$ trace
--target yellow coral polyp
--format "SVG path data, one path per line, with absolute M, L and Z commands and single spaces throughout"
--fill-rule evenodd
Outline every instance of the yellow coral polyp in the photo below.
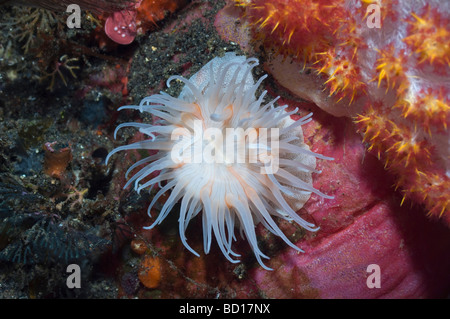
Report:
M 352 103 L 358 91 L 364 90 L 365 83 L 359 81 L 360 75 L 359 70 L 352 61 L 343 56 L 337 57 L 336 53 L 333 52 L 319 53 L 324 57 L 318 61 L 318 65 L 323 65 L 318 71 L 319 74 L 324 74 L 329 78 L 324 82 L 330 87 L 330 96 L 336 93 L 339 97 L 338 102 L 342 100 L 345 96 L 350 96 L 350 104 Z
M 436 60 L 437 62 L 442 64 L 446 63 L 450 66 L 450 59 L 449 61 L 450 51 L 450 43 L 449 45 L 450 37 L 450 32 L 443 28 L 439 28 L 433 35 L 425 39 L 421 44 L 417 46 L 416 51 L 421 57 L 420 63 L 428 59 L 432 63 Z
M 270 47 L 277 50 L 276 53 L 290 55 L 304 59 L 305 63 L 313 61 L 316 53 L 326 51 L 335 38 L 335 32 L 348 22 L 341 3 L 335 0 L 317 1 L 313 0 L 291 1 L 271 1 L 255 0 L 251 1 L 243 0 L 235 0 L 235 5 L 244 8 L 245 12 L 245 17 L 253 27 L 254 37 Z M 335 18 L 330 21 L 330 17 Z
M 418 132 L 405 125 L 396 124 L 390 120 L 389 138 L 388 136 L 385 140 L 385 144 L 390 144 L 387 142 L 391 141 L 391 145 L 386 151 L 386 155 L 393 165 L 398 165 L 403 164 L 406 169 L 413 161 L 416 168 L 418 163 L 422 165 L 425 163 L 430 163 L 431 159 L 431 153 L 428 148 L 426 140 L 420 138 Z
M 428 216 L 438 216 L 440 219 L 444 214 L 450 207 L 450 197 L 448 194 L 448 189 L 450 189 L 450 181 L 448 177 L 435 174 L 425 174 L 418 177 L 422 186 L 422 192 L 426 194 L 425 201 L 427 202 L 427 206 L 432 208 L 428 211 Z M 436 196 L 428 196 L 428 194 L 439 194 Z
M 340 32 L 347 35 L 345 41 L 338 45 L 341 46 L 346 47 L 353 51 L 353 53 L 351 59 L 355 59 L 358 49 L 365 48 L 366 46 L 363 39 L 357 34 L 355 22 L 356 21 L 352 20 L 347 23 L 343 21 L 343 25 L 347 27 Z
M 391 151 L 391 150 L 395 152 L 395 153 L 394 157 L 399 161 L 403 161 L 405 167 L 408 167 L 412 158 L 419 153 L 420 149 L 420 144 L 418 143 L 413 139 L 407 139 L 405 140 L 401 140 L 393 144 L 393 146 L 387 150 L 387 152 Z
M 395 106 L 402 109 L 402 114 L 404 118 L 411 119 L 422 126 L 427 131 L 430 136 L 432 127 L 438 130 L 447 130 L 447 124 L 450 119 L 450 105 L 448 99 L 444 98 L 443 89 L 436 91 L 429 90 L 426 94 L 416 97 L 403 98 L 398 101 Z
M 379 114 L 371 105 L 365 114 L 359 115 L 353 120 L 363 134 L 363 141 L 369 143 L 368 151 L 376 150 L 379 160 L 383 152 L 383 157 L 386 167 L 397 167 L 401 166 L 406 168 L 413 163 L 417 167 L 418 163 L 422 164 L 430 163 L 431 159 L 431 152 L 427 144 L 426 140 L 420 137 L 417 131 L 413 131 L 409 126 L 397 124 L 389 120 L 384 116 Z
M 368 150 L 369 152 L 376 149 L 378 159 L 382 158 L 381 157 L 382 147 L 382 141 L 386 138 L 387 126 L 389 122 L 383 117 L 377 114 L 377 112 L 372 105 L 370 106 L 365 114 L 361 114 L 357 115 L 354 121 L 358 127 L 358 131 L 363 132 L 363 141 L 369 144 Z
M 379 88 L 383 80 L 385 80 L 387 84 L 386 90 L 397 87 L 397 93 L 400 94 L 404 92 L 409 86 L 409 82 L 405 73 L 406 69 L 405 68 L 407 58 L 403 52 L 399 52 L 398 54 L 395 54 L 395 50 L 393 46 L 390 46 L 387 50 L 379 51 L 381 57 L 377 61 L 376 71 L 378 72 L 378 76 L 371 81 L 378 80 L 378 86 Z
M 440 99 L 431 94 L 428 94 L 422 98 L 419 102 L 419 104 L 422 104 L 425 115 L 430 118 L 435 118 L 439 120 L 442 124 L 445 130 L 447 130 L 447 121 L 450 114 L 450 106 L 448 102 L 443 100 L 442 96 Z
M 414 51 L 419 55 L 419 64 L 427 61 L 432 64 L 436 62 L 440 64 L 446 64 L 450 66 L 450 32 L 447 28 L 448 26 L 447 22 L 443 19 L 439 13 L 432 14 L 429 8 L 426 13 L 421 17 L 413 13 L 412 14 L 414 20 L 408 21 L 412 27 L 411 28 L 411 34 L 404 39 L 404 42 L 411 46 Z
M 442 169 L 442 159 L 446 160 L 447 152 L 441 148 L 445 140 L 450 120 L 450 105 L 447 81 L 450 63 L 450 20 L 445 7 L 438 2 L 417 1 L 411 5 L 408 1 L 384 0 L 365 0 L 349 1 L 327 0 L 235 0 L 245 11 L 245 16 L 253 27 L 254 36 L 268 52 L 283 55 L 294 62 L 315 70 L 326 93 L 330 98 L 320 95 L 321 100 L 331 109 L 336 102 L 352 103 L 356 104 L 350 111 L 359 107 L 362 113 L 353 119 L 369 150 L 382 160 L 386 169 L 396 176 L 395 189 L 401 188 L 403 196 L 402 204 L 408 198 L 424 204 L 433 216 L 443 216 L 450 207 L 450 179 Z M 369 30 L 366 19 L 373 14 L 372 4 L 379 7 L 381 30 Z M 367 96 L 360 98 L 359 92 L 365 92 L 367 86 Z M 303 95 L 310 95 L 299 90 Z

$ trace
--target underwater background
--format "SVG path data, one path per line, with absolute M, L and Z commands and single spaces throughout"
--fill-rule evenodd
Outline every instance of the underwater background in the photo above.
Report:
M 353 31 L 335 28 L 334 20 L 349 26 L 349 21 L 340 20 L 339 1 L 265 1 L 286 14 L 271 22 L 270 6 L 263 10 L 258 1 L 143 0 L 135 2 L 84 1 L 89 10 L 81 10 L 80 29 L 67 26 L 73 11 L 65 12 L 66 2 L 51 6 L 52 1 L 31 1 L 24 6 L 5 3 L 0 10 L 0 298 L 168 298 L 448 298 L 450 291 L 450 194 L 448 170 L 449 117 L 450 49 L 438 47 L 450 39 L 449 8 L 424 7 L 421 1 L 413 2 L 407 9 L 418 14 L 408 23 L 387 15 L 384 35 L 396 29 L 396 23 L 411 25 L 407 32 L 428 32 L 425 39 L 438 35 L 432 46 L 441 50 L 432 56 L 429 67 L 425 49 L 414 48 L 420 64 L 406 64 L 429 81 L 423 91 L 433 93 L 435 110 L 417 114 L 418 118 L 430 117 L 424 125 L 416 124 L 415 112 L 403 104 L 397 113 L 389 113 L 375 102 L 396 99 L 379 83 L 391 76 L 387 89 L 397 80 L 396 92 L 400 95 L 409 90 L 399 84 L 402 78 L 397 64 L 380 55 L 393 65 L 381 76 L 382 67 L 357 62 L 361 78 L 347 76 L 339 65 L 342 54 L 335 54 L 332 62 L 325 62 L 323 49 L 311 54 L 312 40 L 324 37 L 322 42 L 335 49 L 348 44 L 353 57 L 369 47 L 374 53 L 376 41 L 335 40 L 336 34 L 351 35 Z M 124 175 L 130 165 L 146 156 L 145 150 L 121 152 L 105 164 L 106 155 L 115 147 L 143 139 L 143 134 L 126 128 L 114 140 L 114 130 L 119 123 L 134 121 L 150 122 L 151 116 L 140 119 L 138 112 L 116 110 L 121 106 L 137 103 L 145 97 L 163 91 L 178 97 L 183 84 L 173 82 L 169 89 L 165 81 L 172 75 L 191 76 L 212 59 L 228 52 L 259 58 L 261 64 L 254 69 L 256 79 L 268 72 L 262 88 L 269 91 L 268 100 L 281 96 L 277 104 L 300 108 L 293 120 L 314 111 L 313 121 L 303 127 L 304 140 L 314 152 L 334 157 L 335 161 L 317 162 L 322 174 L 313 175 L 314 187 L 335 196 L 335 200 L 326 200 L 314 194 L 298 213 L 303 218 L 321 227 L 317 233 L 310 233 L 284 220 L 278 224 L 288 238 L 306 252 L 299 254 L 260 225 L 256 227 L 259 247 L 271 258 L 267 263 L 274 271 L 263 270 L 247 247 L 248 243 L 238 235 L 236 244 L 243 261 L 237 264 L 229 263 L 214 244 L 207 256 L 202 251 L 202 219 L 195 218 L 186 232 L 191 246 L 202 254 L 198 258 L 185 249 L 179 238 L 177 205 L 162 224 L 151 230 L 143 230 L 151 223 L 146 212 L 155 190 L 138 193 L 122 187 L 127 183 Z M 422 130 L 423 141 L 417 147 L 404 141 L 403 121 Z M 77 264 L 81 271 L 81 288 L 69 288 L 67 266 Z M 345 14 L 366 21 L 366 5 L 377 1 L 345 1 L 361 16 Z M 371 264 L 381 269 L 381 287 L 370 287 Z M 404 1 L 380 1 L 394 13 Z M 321 17 L 313 17 L 307 9 L 323 5 Z M 152 212 L 154 218 L 168 196 L 160 199 Z M 432 16 L 435 29 L 420 28 Z M 405 44 L 414 47 L 420 41 L 410 35 Z M 311 26 L 300 31 L 302 24 Z

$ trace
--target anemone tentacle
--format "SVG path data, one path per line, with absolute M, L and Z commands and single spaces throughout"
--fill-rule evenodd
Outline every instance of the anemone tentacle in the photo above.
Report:
M 278 97 L 265 104 L 266 90 L 256 99 L 255 94 L 266 75 L 254 82 L 252 72 L 259 60 L 227 53 L 224 58 L 215 58 L 189 79 L 179 76 L 171 76 L 167 81 L 168 87 L 175 79 L 185 84 L 179 97 L 175 98 L 163 92 L 145 98 L 137 105 L 125 106 L 119 109 L 132 109 L 151 114 L 160 119 L 158 123 L 124 123 L 119 125 L 114 133 L 115 138 L 118 130 L 124 127 L 134 127 L 149 137 L 149 139 L 128 145 L 118 147 L 108 154 L 107 161 L 115 153 L 122 150 L 139 149 L 158 150 L 157 154 L 142 159 L 131 166 L 126 173 L 127 178 L 136 168 L 143 167 L 127 181 L 125 188 L 134 183 L 134 189 L 138 192 L 144 189 L 151 189 L 158 184 L 160 189 L 149 204 L 148 215 L 162 194 L 170 193 L 158 216 L 147 229 L 151 229 L 164 220 L 177 202 L 181 201 L 178 221 L 181 242 L 193 255 L 200 256 L 188 243 L 185 233 L 190 221 L 202 211 L 203 243 L 204 252 L 208 254 L 214 237 L 224 256 L 232 263 L 239 262 L 240 255 L 231 250 L 236 237 L 234 232 L 235 226 L 239 226 L 241 235 L 246 238 L 260 265 L 269 270 L 262 260 L 270 258 L 259 249 L 255 226 L 258 222 L 299 252 L 304 252 L 285 235 L 277 225 L 274 217 L 293 221 L 309 231 L 317 231 L 319 228 L 301 218 L 296 212 L 309 199 L 311 192 L 328 199 L 334 198 L 312 187 L 312 173 L 321 173 L 316 168 L 316 159 L 333 160 L 329 157 L 312 152 L 304 142 L 301 126 L 312 120 L 312 112 L 295 122 L 289 117 L 299 110 L 287 111 L 288 105 L 275 107 Z M 239 140 L 239 135 L 228 134 L 228 129 L 240 129 L 244 132 L 254 132 L 253 138 L 249 133 Z M 217 134 L 195 135 L 198 128 L 204 130 L 213 129 Z M 225 140 L 232 135 L 233 157 L 226 146 Z M 234 148 L 243 152 L 243 162 L 236 161 Z M 182 139 L 172 138 L 177 129 L 183 129 L 177 133 Z M 215 161 L 205 161 L 204 155 L 212 156 Z M 272 132 L 280 134 L 277 141 L 273 139 Z M 225 136 L 224 140 L 218 139 L 219 132 Z M 179 161 L 175 163 L 172 152 Z M 262 138 L 270 135 L 270 141 Z M 204 151 L 213 149 L 213 154 Z M 197 155 L 202 161 L 195 161 Z M 271 132 L 266 134 L 263 128 Z M 278 162 L 279 167 L 272 167 Z

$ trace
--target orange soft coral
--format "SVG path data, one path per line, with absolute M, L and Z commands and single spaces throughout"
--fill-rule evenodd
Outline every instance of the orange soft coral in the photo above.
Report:
M 365 85 L 361 80 L 359 67 L 355 63 L 354 55 L 349 54 L 345 54 L 345 52 L 335 53 L 337 52 L 333 49 L 327 52 L 318 54 L 321 58 L 312 66 L 318 69 L 318 74 L 324 74 L 326 78 L 325 84 L 329 86 L 330 92 L 329 96 L 335 95 L 338 96 L 338 102 L 345 97 L 349 97 L 349 103 L 351 104 L 358 93 L 364 92 Z
M 238 7 L 243 8 L 243 15 L 252 27 L 253 40 L 268 53 L 266 66 L 278 82 L 300 97 L 312 101 L 326 111 L 336 116 L 347 116 L 353 118 L 370 150 L 384 162 L 386 168 L 397 176 L 396 188 L 403 193 L 405 198 L 424 205 L 430 215 L 450 220 L 449 205 L 450 147 L 448 127 L 450 123 L 450 33 L 449 21 L 450 3 L 431 0 L 426 3 L 403 0 L 347 0 L 343 1 L 327 0 L 234 0 Z M 377 19 L 380 23 L 371 23 Z
M 407 58 L 406 54 L 403 49 L 396 53 L 394 46 L 391 45 L 387 48 L 383 50 L 378 50 L 380 57 L 377 61 L 376 71 L 378 72 L 377 78 L 378 88 L 384 79 L 386 83 L 386 90 L 393 89 L 397 90 L 398 93 L 402 93 L 409 86 L 409 82 L 406 74 L 407 68 L 406 66 Z
M 315 54 L 326 51 L 329 47 L 329 43 L 334 37 L 334 33 L 340 25 L 340 20 L 346 20 L 344 14 L 345 13 L 339 5 L 339 1 L 334 0 L 330 1 L 317 1 L 313 0 L 297 1 L 266 1 L 260 0 L 254 1 L 240 0 L 236 0 L 236 4 L 246 9 L 246 18 L 250 20 L 255 30 L 255 36 L 268 44 L 272 43 L 274 48 L 284 54 L 292 54 L 302 58 L 307 61 L 314 60 Z M 329 17 L 334 17 L 336 20 L 330 20 Z
M 140 27 L 142 32 L 156 25 L 156 21 L 157 22 L 165 18 L 169 14 L 174 12 L 186 2 L 185 0 L 141 0 L 136 7 L 137 14 L 136 23 L 139 32 Z
M 450 65 L 450 32 L 449 27 L 450 20 L 427 5 L 425 9 L 425 13 L 421 15 L 411 12 L 412 18 L 406 21 L 411 25 L 409 31 L 410 35 L 404 39 L 404 40 L 420 58 L 420 63 L 427 61 L 430 63 L 445 64 Z
M 402 108 L 402 114 L 405 118 L 421 125 L 430 136 L 432 135 L 431 130 L 433 128 L 439 132 L 444 133 L 447 131 L 447 125 L 450 121 L 450 99 L 443 93 L 447 90 L 442 86 L 439 87 L 429 88 L 425 91 L 420 93 L 413 97 L 407 97 L 400 100 L 395 106 Z

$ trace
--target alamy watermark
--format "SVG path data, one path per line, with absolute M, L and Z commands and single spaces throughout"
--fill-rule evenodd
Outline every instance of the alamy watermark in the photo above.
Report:
M 71 274 L 66 278 L 66 284 L 69 289 L 80 288 L 81 288 L 81 269 L 79 265 L 77 264 L 71 264 L 67 266 L 66 271 L 66 272 Z
M 371 4 L 367 7 L 366 11 L 367 21 L 366 19 L 366 24 L 368 28 L 381 28 L 381 9 L 379 5 L 375 4 Z
M 381 288 L 381 269 L 379 265 L 375 264 L 371 264 L 367 266 L 366 272 L 371 274 L 366 278 L 366 283 L 367 287 L 371 289 L 376 288 Z
M 224 130 L 212 127 L 204 129 L 202 120 L 193 120 L 193 135 L 189 129 L 180 127 L 175 129 L 171 135 L 172 141 L 178 141 L 174 145 L 171 151 L 171 158 L 176 164 L 197 163 L 213 163 L 229 165 L 236 163 L 240 163 L 261 164 L 260 170 L 261 174 L 274 174 L 278 171 L 279 165 L 279 128 L 248 128 L 244 130 L 243 128 L 227 128 Z

